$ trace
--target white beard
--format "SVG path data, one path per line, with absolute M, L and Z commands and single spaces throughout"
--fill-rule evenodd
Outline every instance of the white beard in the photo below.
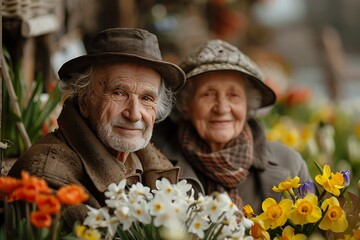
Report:
M 145 123 L 141 121 L 135 123 L 131 123 L 123 119 L 117 119 L 110 123 L 104 124 L 99 123 L 97 127 L 97 132 L 100 139 L 104 144 L 119 152 L 134 152 L 146 147 L 150 140 L 152 136 L 152 128 L 146 128 Z M 114 134 L 112 130 L 114 126 L 120 126 L 124 127 L 142 129 L 143 131 L 142 137 L 135 137 L 131 138 L 126 136 L 122 136 L 117 134 Z

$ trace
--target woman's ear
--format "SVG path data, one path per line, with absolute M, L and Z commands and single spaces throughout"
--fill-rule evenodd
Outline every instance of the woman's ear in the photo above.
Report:
M 81 115 L 85 118 L 88 118 L 90 115 L 91 104 L 90 99 L 87 98 L 83 96 L 81 97 L 79 97 L 78 102 Z

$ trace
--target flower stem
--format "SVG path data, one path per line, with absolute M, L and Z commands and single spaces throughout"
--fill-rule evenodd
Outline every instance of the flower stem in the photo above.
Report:
M 30 236 L 32 240 L 35 240 L 33 231 L 32 230 L 31 222 L 30 217 L 30 209 L 29 209 L 30 207 L 28 202 L 26 202 L 25 205 L 25 212 L 27 221 L 26 222 L 26 227 L 28 232 L 28 236 Z
M 61 216 L 60 212 L 55 215 L 55 219 L 54 226 L 52 230 L 53 231 L 52 234 L 52 240 L 56 240 L 57 239 L 57 235 L 60 221 L 60 214 Z

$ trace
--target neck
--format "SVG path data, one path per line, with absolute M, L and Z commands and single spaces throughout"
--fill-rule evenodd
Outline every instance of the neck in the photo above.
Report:
M 118 152 L 117 154 L 117 158 L 120 162 L 125 163 L 128 156 L 129 156 L 129 152 Z

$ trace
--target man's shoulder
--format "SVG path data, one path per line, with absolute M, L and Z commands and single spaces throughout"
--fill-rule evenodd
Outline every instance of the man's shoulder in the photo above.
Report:
M 49 178 L 61 178 L 64 173 L 68 174 L 74 171 L 77 167 L 81 165 L 81 161 L 75 152 L 67 145 L 52 134 L 51 134 L 44 137 L 37 142 L 28 149 L 14 164 L 9 172 L 9 176 L 20 177 L 22 170 L 29 172 L 29 174 L 40 177 Z

